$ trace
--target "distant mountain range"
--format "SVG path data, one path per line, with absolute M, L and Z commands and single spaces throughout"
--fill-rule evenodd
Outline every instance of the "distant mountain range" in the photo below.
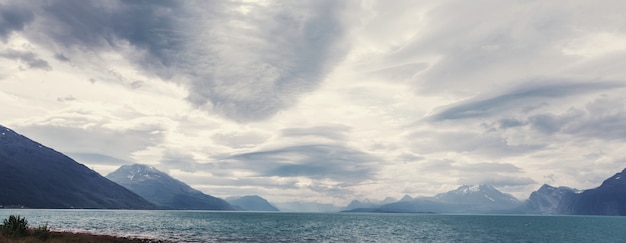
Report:
M 339 212 L 342 208 L 329 203 L 310 202 L 294 201 L 289 202 L 278 202 L 272 203 L 282 212 Z
M 341 209 L 331 204 L 307 202 L 285 202 L 272 204 L 258 196 L 249 196 L 228 198 L 230 202 L 205 194 L 176 179 L 154 168 L 144 165 L 124 165 L 114 172 L 105 177 L 64 155 L 0 125 L 0 207 L 53 208 L 142 209 L 181 209 L 226 210 L 318 212 L 335 212 Z M 523 202 L 488 185 L 464 185 L 454 190 L 429 197 L 412 198 L 406 194 L 400 201 L 390 198 L 380 201 L 365 200 L 361 201 L 355 200 L 343 209 L 350 212 L 410 212 L 433 213 L 515 213 L 538 214 L 593 215 L 619 215 L 626 216 L 626 169 L 605 180 L 599 187 L 582 191 L 567 187 L 558 187 L 543 185 Z
M 579 190 L 567 187 L 556 187 L 544 184 L 536 191 L 531 193 L 530 197 L 522 202 L 510 195 L 499 191 L 494 187 L 487 185 L 464 185 L 454 190 L 431 197 L 423 197 L 413 198 L 406 196 L 399 201 L 372 207 L 350 208 L 355 205 L 354 200 L 344 212 L 402 212 L 425 213 L 464 213 L 537 214 L 572 215 L 613 215 L 626 216 L 626 168 L 624 170 L 605 180 L 599 187 L 586 190 Z
M 58 152 L 23 136 L 3 126 L 0 126 L 0 205 L 8 206 L 34 208 L 85 208 L 108 209 L 156 209 L 155 205 L 123 187 L 103 177 L 96 172 Z
M 165 209 L 213 210 L 236 210 L 229 203 L 222 199 L 209 195 L 203 193 L 178 180 L 173 178 L 167 174 L 147 165 L 135 164 L 131 165 L 124 165 L 105 177 L 115 182 L 141 196 L 150 202 Z
M 236 197 L 232 197 L 226 198 L 226 201 L 239 210 L 250 211 L 280 211 L 265 199 L 259 196 L 255 195 L 248 195 L 246 196 Z
M 397 202 L 385 204 L 374 208 L 359 208 L 348 210 L 348 212 L 404 212 L 427 213 L 488 213 L 501 211 L 520 206 L 521 202 L 510 194 L 506 194 L 499 191 L 493 187 L 488 185 L 463 185 L 456 189 L 445 193 L 440 193 L 433 197 L 425 197 L 413 198 L 406 196 L 401 200 Z
M 381 201 L 369 200 L 354 200 L 349 203 L 345 208 L 344 210 L 349 210 L 361 208 L 373 208 L 381 206 L 390 203 L 396 202 L 398 200 L 392 197 L 388 197 Z M 410 196 L 406 195 L 402 198 L 405 199 L 408 197 L 410 198 Z

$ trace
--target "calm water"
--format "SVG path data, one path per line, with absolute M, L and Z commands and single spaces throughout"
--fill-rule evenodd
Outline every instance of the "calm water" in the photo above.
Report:
M 100 234 L 174 240 L 180 242 L 211 242 L 220 241 L 243 242 L 433 242 L 626 242 L 626 217 L 552 216 L 471 215 L 376 214 L 318 213 L 280 213 L 189 211 L 134 211 L 112 210 L 21 210 L 5 209 L 0 211 L 0 219 L 16 214 L 26 217 L 31 226 L 47 224 L 54 230 L 63 231 L 90 232 Z

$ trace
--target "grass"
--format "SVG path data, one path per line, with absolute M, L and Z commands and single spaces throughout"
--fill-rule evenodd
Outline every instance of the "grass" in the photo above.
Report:
M 4 219 L 3 223 L 0 228 L 0 243 L 37 243 L 41 242 L 52 243 L 124 243 L 168 242 L 167 241 L 121 237 L 102 235 L 98 235 L 86 233 L 62 232 L 58 232 L 50 231 L 48 225 L 39 226 L 34 228 L 28 227 L 28 221 L 23 217 L 11 215 L 8 219 Z
M 10 216 L 10 217 L 6 219 L 3 220 L 2 229 L 2 235 L 4 235 L 8 237 L 23 237 L 27 235 L 28 233 L 28 221 L 24 218 L 19 216 L 11 215 Z

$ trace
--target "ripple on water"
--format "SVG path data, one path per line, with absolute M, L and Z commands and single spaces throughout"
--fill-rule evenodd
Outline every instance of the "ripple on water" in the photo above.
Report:
M 222 241 L 245 242 L 417 242 L 546 242 L 582 242 L 614 242 L 626 239 L 626 217 L 560 216 L 465 215 L 383 214 L 313 213 L 220 212 L 206 211 L 138 211 L 116 210 L 50 210 L 2 209 L 0 213 L 0 218 L 5 218 L 12 214 L 16 214 L 26 217 L 33 226 L 47 224 L 54 230 L 95 233 L 131 237 L 162 239 L 183 242 L 207 242 Z

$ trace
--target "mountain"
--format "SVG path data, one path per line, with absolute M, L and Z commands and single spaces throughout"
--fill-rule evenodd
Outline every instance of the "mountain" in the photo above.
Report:
M 433 197 L 424 197 L 422 198 L 415 198 L 409 201 L 399 201 L 394 203 L 386 204 L 376 208 L 370 209 L 362 209 L 350 210 L 353 212 L 400 212 L 423 213 L 454 213 L 459 211 L 459 205 L 435 201 Z
M 168 209 L 212 210 L 235 210 L 231 205 L 222 199 L 207 195 L 168 175 L 152 167 L 140 164 L 124 165 L 105 177 L 138 194 L 155 205 Z
M 345 210 L 349 210 L 361 208 L 372 208 L 381 206 L 381 204 L 377 202 L 373 202 L 368 200 L 364 201 L 356 200 L 352 200 L 345 208 Z
M 407 212 L 430 213 L 494 213 L 503 212 L 519 206 L 521 202 L 511 195 L 503 193 L 491 186 L 487 185 L 463 185 L 456 189 L 445 193 L 440 193 L 433 197 L 422 197 L 414 198 L 406 197 L 397 202 L 386 204 L 376 208 L 370 209 L 360 209 L 355 211 L 386 212 Z
M 526 202 L 529 213 L 550 214 L 559 214 L 559 207 L 564 198 L 569 198 L 581 191 L 567 187 L 555 187 L 545 184 L 536 191 L 531 193 L 528 200 Z
M 412 197 L 408 195 L 404 195 L 399 201 L 410 201 L 414 199 Z
M 518 199 L 509 194 L 503 193 L 489 185 L 463 185 L 456 189 L 445 193 L 437 194 L 435 197 L 435 201 L 452 204 L 457 204 L 470 205 L 477 209 L 481 208 L 487 211 L 492 210 L 501 210 L 508 209 L 519 206 L 520 202 Z
M 360 209 L 367 208 L 374 208 L 390 203 L 396 202 L 398 200 L 392 197 L 387 197 L 381 201 L 373 200 L 366 199 L 362 201 L 358 200 L 353 200 L 343 209 L 346 210 Z M 405 195 L 405 199 L 407 196 L 409 195 Z
M 272 205 L 265 199 L 259 196 L 255 195 L 247 195 L 249 196 L 236 197 L 232 197 L 226 198 L 226 201 L 235 207 L 242 210 L 249 211 L 280 211 Z
M 580 193 L 567 195 L 563 198 L 558 210 L 562 214 L 587 215 L 613 215 L 626 216 L 626 168 L 624 170 L 607 179 L 597 188 L 585 190 Z
M 60 153 L 19 134 L 3 126 L 0 126 L 0 186 L 0 205 L 24 206 L 30 208 L 87 208 L 110 209 L 153 209 L 155 206 L 134 193 L 115 183 L 103 177 L 96 172 Z
M 398 201 L 398 199 L 391 197 L 387 197 L 381 201 L 380 202 L 381 204 L 385 204 L 392 203 Z M 407 196 L 406 194 L 405 196 Z
M 305 202 L 293 201 L 295 202 L 282 202 L 274 203 L 278 209 L 282 212 L 340 212 L 341 208 L 329 203 Z

